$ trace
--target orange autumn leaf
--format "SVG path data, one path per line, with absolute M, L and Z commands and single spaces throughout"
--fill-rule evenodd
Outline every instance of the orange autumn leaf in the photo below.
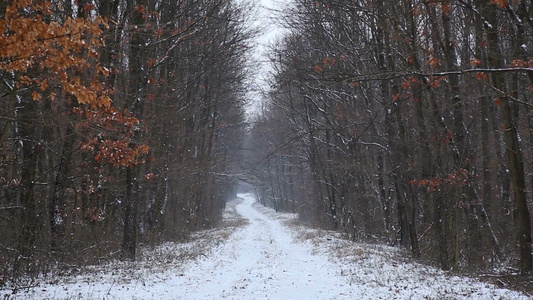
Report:
M 322 67 L 317 65 L 316 67 L 315 65 L 315 70 L 314 68 L 315 73 L 321 74 L 323 70 L 323 69 Z
M 392 99 L 395 103 L 397 101 L 400 99 L 401 95 L 399 94 L 395 94 Z
M 325 58 L 323 62 L 325 66 L 326 64 L 326 66 L 329 65 L 334 65 L 336 64 L 336 60 L 331 58 Z
M 32 96 L 33 100 L 39 100 L 41 99 L 41 95 L 36 91 L 33 91 Z
M 151 59 L 151 60 L 147 62 L 148 67 L 152 67 L 153 65 L 157 63 L 157 60 L 155 59 Z
M 409 77 L 409 82 L 415 85 L 419 85 L 420 84 L 420 80 L 414 76 L 410 76 L 412 77 Z
M 504 8 L 508 6 L 508 4 L 507 0 L 492 0 L 492 3 L 497 5 L 502 8 Z
M 40 84 L 40 88 L 42 92 L 43 90 L 43 92 L 47 90 L 48 88 L 48 79 L 44 79 Z
M 147 181 L 151 180 L 156 177 L 156 175 L 152 173 L 149 173 L 144 175 L 145 180 L 149 180 Z
M 76 129 L 88 129 L 94 124 L 99 128 L 108 128 L 115 134 L 112 139 L 86 137 L 87 141 L 82 142 L 83 150 L 94 153 L 95 160 L 104 161 L 123 166 L 131 166 L 142 162 L 142 156 L 148 152 L 148 147 L 143 145 L 132 146 L 131 139 L 134 135 L 134 127 L 139 121 L 127 111 L 119 112 L 113 108 L 112 91 L 105 83 L 105 78 L 114 72 L 101 65 L 99 59 L 104 41 L 103 34 L 108 25 L 100 16 L 93 15 L 88 18 L 77 18 L 67 17 L 58 23 L 53 11 L 55 2 L 48 0 L 37 1 L 21 0 L 8 2 L 3 6 L 5 10 L 0 22 L 0 74 L 16 74 L 14 86 L 18 88 L 32 88 L 31 97 L 34 101 L 75 99 L 72 112 L 79 116 L 79 123 L 75 124 Z M 89 11 L 95 8 L 94 4 L 83 7 Z
M 488 81 L 488 75 L 486 73 L 482 72 L 478 72 L 476 75 L 476 78 L 480 80 Z
M 418 186 L 423 187 L 421 186 L 426 186 L 430 184 L 430 180 L 427 179 L 423 179 L 418 182 Z
M 86 4 L 85 6 L 85 10 L 88 11 L 90 11 L 96 8 L 97 7 L 93 4 Z
M 437 88 L 440 87 L 440 82 L 444 80 L 447 77 L 443 76 L 430 76 L 430 84 L 433 88 Z
M 473 58 L 470 62 L 473 67 L 476 67 L 481 65 L 482 63 L 482 61 L 480 59 L 476 58 L 474 60 Z
M 449 15 L 449 14 L 451 10 L 451 5 L 449 4 L 442 3 L 442 14 L 445 16 Z
M 428 61 L 428 63 L 431 67 L 435 67 L 440 65 L 441 64 L 438 58 L 432 56 Z
M 500 98 L 496 98 L 494 101 L 494 103 L 497 107 L 498 106 L 501 104 L 501 99 Z
M 518 59 L 514 59 L 516 60 L 512 60 L 510 64 L 511 68 L 521 68 L 519 67 L 527 68 L 529 67 L 529 63 L 524 60 Z
M 6 7 L 4 19 L 0 20 L 0 70 L 9 73 L 16 72 L 22 74 L 16 86 L 38 84 L 42 93 L 48 90 L 48 79 L 58 82 L 58 86 L 68 93 L 77 96 L 73 91 L 85 84 L 73 75 L 72 71 L 85 72 L 92 69 L 93 64 L 89 61 L 89 57 L 98 58 L 98 49 L 103 43 L 99 37 L 107 25 L 100 16 L 91 19 L 79 18 L 68 18 L 61 24 L 45 16 L 53 14 L 51 1 L 15 1 L 10 5 Z M 34 67 L 40 68 L 40 73 L 34 77 L 30 77 L 27 71 Z M 40 11 L 39 15 L 35 18 L 21 13 L 25 11 Z M 93 91 L 97 93 L 103 91 L 103 87 Z M 32 98 L 43 99 L 34 94 Z M 80 104 L 88 99 L 82 98 Z M 98 103 L 91 103 L 91 105 L 98 105 Z

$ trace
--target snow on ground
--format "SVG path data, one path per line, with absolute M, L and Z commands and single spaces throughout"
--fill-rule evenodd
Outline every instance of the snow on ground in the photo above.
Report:
M 58 280 L 53 284 L 43 284 L 7 297 L 6 299 L 530 299 L 526 295 L 462 277 L 450 276 L 439 270 L 410 262 L 401 258 L 402 252 L 390 247 L 353 243 L 339 238 L 335 233 L 309 229 L 286 224 L 295 216 L 288 214 L 278 214 L 257 204 L 251 194 L 240 194 L 238 199 L 228 203 L 226 218 L 236 220 L 236 213 L 246 220 L 245 226 L 231 227 L 233 232 L 218 230 L 206 231 L 192 243 L 178 244 L 167 244 L 146 255 L 135 265 L 122 265 L 115 263 L 91 274 Z M 191 259 L 185 263 L 178 263 L 184 254 Z

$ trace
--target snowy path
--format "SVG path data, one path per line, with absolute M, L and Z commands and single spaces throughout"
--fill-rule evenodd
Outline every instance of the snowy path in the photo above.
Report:
M 348 289 L 348 284 L 344 283 L 334 274 L 336 267 L 326 257 L 309 255 L 310 249 L 294 243 L 290 234 L 279 222 L 259 212 L 252 205 L 254 200 L 251 196 L 241 195 L 245 201 L 236 207 L 238 213 L 243 217 L 249 220 L 250 224 L 243 231 L 236 233 L 217 255 L 216 259 L 202 262 L 190 270 L 194 275 L 190 278 L 185 299 L 218 299 L 223 298 L 240 299 L 338 299 Z M 207 281 L 203 280 L 206 275 L 210 277 Z
M 239 227 L 222 243 L 193 260 L 186 263 L 165 263 L 165 259 L 158 258 L 163 263 L 154 267 L 157 256 L 164 252 L 151 251 L 133 270 L 111 264 L 98 273 L 70 278 L 66 281 L 36 287 L 4 299 L 241 299 L 245 300 L 252 299 L 530 299 L 521 294 L 469 279 L 447 275 L 443 272 L 426 266 L 412 263 L 401 257 L 402 251 L 389 247 L 354 243 L 337 238 L 335 234 L 311 229 L 287 227 L 280 222 L 291 218 L 291 214 L 278 214 L 257 204 L 250 194 L 241 194 L 237 200 L 228 204 L 228 216 L 235 218 L 237 214 L 248 221 L 248 225 Z M 184 252 L 192 246 L 185 244 L 171 244 L 165 251 L 169 253 Z M 215 230 L 215 235 L 208 235 L 208 244 L 215 244 L 214 238 L 226 237 Z M 305 235 L 309 238 L 295 243 L 295 237 Z

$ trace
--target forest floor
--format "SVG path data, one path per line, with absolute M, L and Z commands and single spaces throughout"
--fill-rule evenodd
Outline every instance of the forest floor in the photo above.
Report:
M 260 206 L 250 194 L 240 194 L 237 199 L 227 204 L 224 225 L 219 228 L 196 233 L 187 243 L 168 243 L 156 248 L 147 248 L 143 250 L 138 261 L 134 263 L 114 262 L 85 271 L 81 275 L 50 278 L 46 277 L 15 293 L 0 289 L 0 299 L 531 299 L 530 296 L 470 278 L 451 275 L 434 268 L 413 262 L 405 253 L 396 248 L 350 242 L 334 232 L 311 229 L 296 224 L 294 215 L 277 213 L 270 209 Z

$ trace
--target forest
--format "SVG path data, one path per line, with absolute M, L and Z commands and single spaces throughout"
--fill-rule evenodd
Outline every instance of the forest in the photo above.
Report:
M 533 0 L 416 0 L 384 1 L 296 0 L 284 13 L 282 22 L 289 32 L 273 47 L 270 57 L 274 69 L 267 99 L 246 143 L 256 154 L 247 158 L 260 201 L 278 210 L 298 213 L 301 219 L 313 225 L 345 232 L 354 240 L 388 244 L 408 249 L 412 255 L 446 270 L 509 270 L 528 274 L 532 268 L 531 243 L 531 211 L 533 186 Z
M 243 134 L 245 82 L 247 70 L 248 42 L 253 32 L 245 27 L 245 5 L 223 0 L 153 1 L 149 0 L 79 1 L 21 1 L 0 1 L 0 152 L 0 266 L 0 281 L 4 282 L 23 275 L 45 273 L 58 265 L 67 269 L 87 264 L 95 264 L 113 258 L 135 260 L 138 245 L 156 245 L 165 241 L 179 241 L 192 231 L 217 226 L 228 194 L 234 194 L 235 179 L 224 175 L 234 168 L 236 149 Z
M 254 2 L 219 0 L 21 0 L 0 2 L 0 264 L 0 284 L 27 276 L 67 270 L 115 259 L 135 261 L 139 248 L 184 240 L 192 232 L 218 226 L 228 198 L 234 196 L 242 180 L 254 187 L 258 201 L 279 211 L 297 213 L 300 220 L 308 225 L 341 232 L 353 240 L 401 247 L 409 251 L 412 257 L 451 271 L 509 271 L 528 275 L 532 270 L 531 207 L 533 198 L 533 0 L 295 0 L 275 18 L 288 32 L 273 43 L 268 56 L 272 69 L 259 111 L 249 117 L 250 75 L 255 67 L 251 53 L 256 29 L 249 25 Z

